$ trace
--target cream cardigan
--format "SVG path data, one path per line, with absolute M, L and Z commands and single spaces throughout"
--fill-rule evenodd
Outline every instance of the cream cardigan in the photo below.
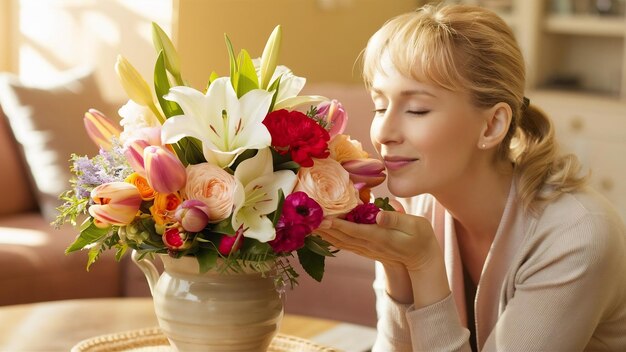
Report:
M 626 228 L 622 220 L 606 200 L 591 190 L 566 194 L 553 201 L 536 217 L 526 215 L 518 204 L 515 186 L 513 185 L 496 235 L 486 260 L 476 294 L 475 315 L 478 348 L 482 351 L 626 351 Z M 430 220 L 442 247 L 452 294 L 442 301 L 420 309 L 396 303 L 384 291 L 384 275 L 377 264 L 377 278 L 374 285 L 377 294 L 378 336 L 373 351 L 471 351 L 469 345 L 463 282 L 463 273 L 451 215 L 430 194 L 401 200 L 408 213 L 424 216 Z

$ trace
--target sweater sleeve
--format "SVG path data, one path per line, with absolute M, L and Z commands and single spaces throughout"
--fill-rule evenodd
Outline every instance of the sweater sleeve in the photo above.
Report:
M 371 352 L 407 351 L 411 351 L 411 339 L 409 326 L 406 317 L 406 312 L 410 305 L 406 304 L 401 304 L 392 299 L 386 292 L 385 277 L 384 269 L 380 263 L 376 262 L 376 276 L 373 287 L 376 295 L 376 308 L 378 317 L 377 328 L 377 337 Z
M 481 350 L 486 351 L 581 351 L 585 349 L 599 323 L 607 317 L 620 299 L 618 295 L 623 291 L 624 281 L 617 278 L 625 266 L 624 257 L 625 240 L 623 227 L 605 220 L 602 215 L 591 214 L 568 226 L 553 224 L 544 227 L 543 233 L 536 233 L 540 240 L 527 242 L 529 256 L 518 270 L 515 279 L 515 293 L 506 306 Z
M 451 294 L 447 298 L 434 304 L 418 309 L 409 308 L 407 315 L 407 319 L 410 325 L 412 348 L 413 351 L 433 351 L 450 352 L 457 351 L 470 352 L 469 338 L 470 334 L 469 330 L 463 326 L 459 318 L 454 301 Z

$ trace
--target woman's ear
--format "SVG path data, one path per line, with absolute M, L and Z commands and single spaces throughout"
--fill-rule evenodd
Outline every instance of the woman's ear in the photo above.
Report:
M 510 107 L 507 103 L 501 102 L 489 109 L 485 111 L 485 123 L 478 141 L 478 147 L 482 149 L 488 149 L 498 145 L 505 138 L 512 120 L 512 111 Z

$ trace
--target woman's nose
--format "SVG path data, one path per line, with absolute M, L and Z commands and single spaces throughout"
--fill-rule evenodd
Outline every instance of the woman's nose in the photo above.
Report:
M 370 134 L 372 139 L 375 143 L 382 144 L 398 143 L 401 141 L 402 135 L 399 122 L 396 115 L 392 109 L 388 109 L 381 115 L 375 117 L 372 123 Z

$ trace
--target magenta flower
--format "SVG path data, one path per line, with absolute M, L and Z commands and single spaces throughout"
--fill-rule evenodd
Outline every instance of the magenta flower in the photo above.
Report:
M 222 235 L 220 242 L 218 246 L 218 252 L 224 256 L 227 256 L 236 251 L 240 248 L 243 242 L 243 224 L 236 232 L 233 236 Z
M 275 240 L 268 242 L 276 253 L 289 252 L 302 248 L 304 246 L 305 238 L 314 230 L 303 224 L 296 224 L 289 227 L 285 226 L 279 221 L 277 225 Z
M 377 215 L 380 210 L 377 206 L 372 203 L 364 203 L 366 204 L 361 204 L 356 207 L 347 214 L 346 215 L 345 220 L 350 221 L 355 223 L 366 224 L 375 224 Z
M 276 227 L 276 238 L 269 243 L 276 253 L 289 252 L 301 248 L 304 244 L 305 237 L 318 227 L 323 219 L 323 210 L 319 204 L 304 192 L 294 192 L 286 197 L 284 202 L 281 216 Z

